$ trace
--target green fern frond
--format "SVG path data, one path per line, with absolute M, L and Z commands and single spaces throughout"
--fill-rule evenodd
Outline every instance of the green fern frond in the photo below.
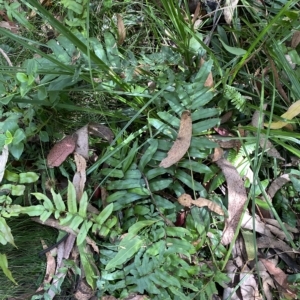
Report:
M 238 110 L 241 112 L 246 113 L 247 108 L 246 107 L 246 98 L 234 87 L 227 85 L 225 85 L 224 94 L 225 99 L 226 99 L 232 102 L 232 103 L 236 108 Z

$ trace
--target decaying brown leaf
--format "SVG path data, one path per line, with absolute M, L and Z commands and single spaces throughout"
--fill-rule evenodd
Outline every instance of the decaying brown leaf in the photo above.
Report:
M 242 214 L 247 198 L 246 190 L 244 186 L 243 182 L 239 174 L 234 166 L 227 160 L 222 158 L 216 162 L 216 163 L 221 169 L 225 177 L 227 182 L 228 192 L 228 219 L 226 219 L 226 223 L 221 242 L 224 245 L 230 244 L 233 239 L 234 235 L 236 229 Z
M 85 125 L 85 126 L 77 130 L 76 133 L 78 137 L 76 145 L 75 152 L 87 159 L 89 158 L 89 139 L 88 141 L 89 134 L 88 129 L 88 125 Z
M 214 149 L 214 153 L 212 155 L 212 162 L 214 162 L 220 159 L 221 157 L 222 159 L 223 153 L 223 149 L 219 147 L 217 147 Z
M 260 258 L 260 260 L 267 270 L 272 276 L 277 284 L 277 285 L 282 292 L 283 296 L 291 298 L 297 298 L 297 296 L 293 290 L 289 285 L 287 281 L 287 275 L 279 268 L 275 266 L 276 265 L 272 263 L 272 261 L 266 259 Z
M 211 201 L 204 198 L 199 198 L 195 200 L 192 199 L 190 195 L 186 194 L 182 194 L 178 199 L 178 202 L 182 205 L 186 207 L 190 207 L 193 205 L 197 206 L 198 207 L 208 207 L 208 209 L 220 215 L 224 215 L 224 213 L 221 207 L 217 204 Z
M 84 278 L 80 278 L 78 283 L 77 286 L 76 291 L 74 294 L 74 298 L 80 300 L 89 300 L 95 293 L 91 287 L 88 284 Z
M 212 88 L 214 86 L 213 75 L 212 77 L 212 73 L 211 71 L 208 75 L 208 76 L 204 84 L 205 88 L 206 87 Z M 205 62 L 206 61 L 202 58 L 201 57 L 200 64 L 200 68 Z
M 126 30 L 125 28 L 123 19 L 121 15 L 119 14 L 117 14 L 117 20 L 118 36 L 118 45 L 122 45 L 125 39 L 126 35 Z
M 162 160 L 159 166 L 162 167 L 167 168 L 178 162 L 186 153 L 190 146 L 191 139 L 192 135 L 192 122 L 191 115 L 190 111 L 184 111 L 181 117 L 180 126 L 177 138 L 173 145 L 169 151 L 167 157 Z
M 114 138 L 114 134 L 111 129 L 104 125 L 96 123 L 89 123 L 88 128 L 89 134 L 99 137 L 106 140 L 110 143 L 112 142 Z
M 300 42 L 300 31 L 295 31 L 292 37 L 291 46 L 291 48 L 295 49 L 298 45 Z
M 76 133 L 75 134 L 71 136 L 67 136 L 62 140 L 55 144 L 53 148 L 50 151 L 47 157 L 47 165 L 51 168 L 60 166 L 66 159 L 74 150 L 76 145 L 77 137 Z

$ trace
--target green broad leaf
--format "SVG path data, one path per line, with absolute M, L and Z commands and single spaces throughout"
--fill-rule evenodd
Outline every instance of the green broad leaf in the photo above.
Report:
M 110 229 L 117 224 L 118 220 L 116 216 L 114 216 L 110 217 L 105 223 L 105 226 L 109 228 Z
M 86 243 L 82 243 L 78 245 L 79 254 L 80 254 L 81 263 L 83 267 L 87 282 L 91 287 L 94 291 L 96 287 L 96 279 L 98 276 L 96 270 L 96 266 L 92 265 L 92 263 L 94 260 L 91 254 L 87 252 L 86 245 Z
M 129 233 L 133 235 L 136 235 L 139 231 L 145 227 L 151 226 L 153 224 L 159 221 L 160 220 L 143 220 L 145 221 L 140 221 L 131 226 L 128 230 L 128 234 Z
M 136 164 L 135 166 L 134 162 L 131 167 L 132 168 L 134 169 L 129 169 L 124 175 L 124 179 L 139 179 L 143 176 L 141 176 L 141 172 L 137 169 L 136 170 L 137 166 Z
M 148 181 L 149 181 L 154 178 L 167 173 L 169 172 L 164 168 L 154 168 L 147 171 L 145 175 Z M 165 155 L 164 153 L 163 155 Z
M 107 189 L 110 190 L 116 190 L 138 188 L 142 187 L 142 183 L 141 179 L 126 179 L 124 180 L 118 180 L 112 181 L 108 184 Z
M 106 53 L 104 49 L 102 44 L 95 38 L 91 38 L 90 41 L 91 45 L 93 48 L 97 57 L 101 59 L 106 65 L 109 65 L 109 63 L 107 58 Z
M 149 124 L 153 126 L 155 128 L 160 132 L 161 132 L 165 135 L 172 139 L 172 140 L 176 138 L 177 134 L 176 131 L 161 121 L 157 119 L 149 118 L 148 119 Z
M 22 143 L 18 143 L 20 144 L 14 144 L 16 145 L 9 144 L 9 150 L 12 155 L 13 155 L 16 160 L 20 160 L 18 159 L 20 158 L 22 154 L 24 149 L 24 144 Z
M 20 128 L 18 128 L 15 132 L 13 137 L 13 141 L 12 143 L 13 145 L 17 145 L 25 139 L 26 137 L 24 130 Z
M 182 105 L 177 93 L 173 92 L 165 92 L 163 95 L 163 96 L 170 106 L 171 108 L 172 106 L 172 111 L 173 111 L 178 115 L 185 109 Z
M 186 296 L 179 290 L 175 287 L 171 286 L 169 288 L 171 292 L 175 295 L 179 297 L 180 300 L 190 300 L 190 298 Z M 209 299 L 211 299 L 210 297 Z
M 163 190 L 169 187 L 169 186 L 173 181 L 173 179 L 162 179 L 158 180 L 152 180 L 149 184 L 149 185 L 151 192 L 155 192 L 158 191 Z
M 188 229 L 181 227 L 165 227 L 167 236 L 177 237 L 182 238 L 186 236 L 187 235 L 192 237 L 192 235 Z
M 74 215 L 68 212 L 67 211 L 66 216 L 65 218 L 60 218 L 60 225 L 64 226 L 65 225 L 69 225 L 71 221 L 74 216 Z
M 200 109 L 195 111 L 191 114 L 192 120 L 193 122 L 197 121 L 201 119 L 206 119 L 214 116 L 219 115 L 220 111 L 219 109 L 215 108 L 202 108 Z
M 122 248 L 120 245 L 120 248 L 117 254 L 113 259 L 109 261 L 105 268 L 105 270 L 113 269 L 114 268 L 126 262 L 133 257 L 136 252 L 138 252 L 138 251 L 143 244 L 143 241 L 137 236 L 129 240 L 126 240 L 126 243 L 122 241 Z
M 198 122 L 199 123 L 194 123 L 193 126 L 192 130 L 195 135 L 199 134 L 212 128 L 219 124 L 220 120 L 219 118 L 212 118 L 207 120 Z
M 98 234 L 100 237 L 107 237 L 108 233 L 109 235 L 110 229 L 104 225 L 102 226 L 101 227 L 99 231 Z
M 189 148 L 206 149 L 204 148 L 213 149 L 219 146 L 218 145 L 218 144 L 214 142 L 213 142 L 208 139 L 204 137 L 193 137 L 191 143 L 191 147 Z
M 162 209 L 174 209 L 176 207 L 175 204 L 168 200 L 158 195 L 154 195 L 155 202 L 158 207 Z
M 73 214 L 77 213 L 77 208 L 76 193 L 74 185 L 73 186 L 72 182 L 68 181 L 68 187 L 67 202 L 68 210 L 71 214 L 75 215 Z
M 69 225 L 68 225 L 72 230 L 77 231 L 77 230 L 80 225 L 84 220 L 81 216 L 77 215 L 76 214 Z
M 31 217 L 36 216 L 41 216 L 45 211 L 45 207 L 42 205 L 34 205 L 32 206 L 22 207 L 21 209 L 22 213 L 26 214 Z
M 20 173 L 19 176 L 19 183 L 23 184 L 28 183 L 32 183 L 36 182 L 39 178 L 39 175 L 37 173 L 33 172 L 28 172 L 24 173 Z
M 50 211 L 44 211 L 40 216 L 40 220 L 43 222 L 45 222 L 52 214 L 52 212 Z
M 135 141 L 128 154 L 122 164 L 122 169 L 124 173 L 128 170 L 131 165 L 133 161 L 136 156 L 138 147 L 138 143 L 139 142 Z
M 66 211 L 66 207 L 64 201 L 63 201 L 61 196 L 60 194 L 56 194 L 53 189 L 54 188 L 51 188 L 51 192 L 54 203 L 57 210 L 62 211 Z
M 52 202 L 48 197 L 41 193 L 30 193 L 33 195 L 39 200 L 44 200 L 43 206 L 48 210 L 50 211 L 54 211 L 54 207 Z
M 11 194 L 14 196 L 22 196 L 24 193 L 26 187 L 23 185 L 12 185 Z
M 222 39 L 219 39 L 223 46 L 226 50 L 228 52 L 232 54 L 237 56 L 241 56 L 247 53 L 247 51 L 241 48 L 233 47 L 230 46 L 223 42 Z
M 156 268 L 155 273 L 160 279 L 168 284 L 168 286 L 172 286 L 180 288 L 181 286 L 179 280 L 168 273 L 161 269 L 157 270 Z
M 45 131 L 40 131 L 39 133 L 39 137 L 42 142 L 49 142 L 49 136 L 47 132 Z
M 134 207 L 134 211 L 135 215 L 139 215 L 142 216 L 148 215 L 150 212 L 150 208 L 142 205 L 135 205 Z
M 157 242 L 152 244 L 146 251 L 146 253 L 150 255 L 151 256 L 155 256 L 159 254 L 163 254 L 166 248 L 166 244 L 165 241 L 161 240 L 160 240 Z
M 137 188 L 129 189 L 128 192 L 135 194 L 141 195 L 144 196 L 149 196 L 150 194 L 149 190 L 147 188 L 141 187 L 143 188 Z
M 0 252 L 0 267 L 4 273 L 7 277 L 8 278 L 16 285 L 17 285 L 17 284 L 13 277 L 11 272 L 8 268 L 8 263 L 7 258 L 5 254 L 1 254 Z
M 211 281 L 209 281 L 205 286 L 205 293 L 208 297 L 208 299 L 212 299 L 214 294 L 218 295 L 218 291 L 216 287 L 215 282 Z
M 7 242 L 11 244 L 15 247 L 17 246 L 15 245 L 13 235 L 11 234 L 11 230 L 9 226 L 7 225 L 6 220 L 2 217 L 0 217 L 0 231 L 3 235 L 3 236 Z
M 101 226 L 102 225 L 103 225 L 106 220 L 110 217 L 113 211 L 114 205 L 115 204 L 111 203 L 110 204 L 106 206 L 96 218 L 96 223 Z
M 19 182 L 19 175 L 16 173 L 12 172 L 8 170 L 5 170 L 4 178 L 9 181 L 16 183 Z
M 40 86 L 38 87 L 38 91 L 37 95 L 39 100 L 42 101 L 46 99 L 48 95 L 48 94 L 47 90 L 45 86 Z
M 108 204 L 109 203 L 114 202 L 118 200 L 119 199 L 120 199 L 127 194 L 127 191 L 118 191 L 108 196 L 106 200 Z
M 10 95 L 3 97 L 0 99 L 0 103 L 4 105 L 6 105 L 13 99 L 14 95 Z
M 180 118 L 171 114 L 167 112 L 163 111 L 164 112 L 158 112 L 157 114 L 160 118 L 173 127 L 178 128 L 179 128 L 180 124 Z M 182 114 L 183 108 L 182 111 L 179 113 Z
M 190 106 L 186 107 L 192 111 L 199 108 L 203 106 L 211 101 L 213 97 L 213 93 L 211 92 L 209 88 L 203 88 L 203 90 L 202 90 L 196 94 L 194 94 Z
M 105 168 L 100 171 L 100 173 L 101 175 L 111 177 L 119 178 L 123 178 L 124 176 L 124 174 L 122 170 L 107 168 Z
M 196 181 L 186 172 L 181 169 L 178 169 L 176 173 L 176 178 L 182 182 L 193 190 L 198 191 L 203 191 L 205 190 L 203 186 L 202 186 L 200 182 Z
M 166 239 L 167 247 L 175 250 L 175 253 L 185 253 L 185 255 L 192 254 L 194 254 L 196 251 L 195 247 L 189 242 L 185 240 L 181 239 L 167 237 Z
M 214 174 L 210 168 L 204 164 L 201 164 L 200 162 L 192 160 L 183 160 L 178 163 L 178 164 L 180 168 L 185 168 L 192 171 L 200 174 L 204 174 L 208 173 L 209 174 L 213 173 Z
M 78 212 L 81 217 L 86 218 L 87 214 L 88 198 L 87 194 L 88 193 L 84 192 L 79 202 L 79 212 Z
M 77 236 L 77 241 L 76 239 L 77 246 L 81 245 L 83 243 L 87 236 L 89 229 L 92 227 L 93 223 L 92 221 L 85 220 L 81 226 L 79 232 Z
M 117 68 L 121 66 L 120 61 L 120 55 L 117 47 L 117 43 L 113 35 L 109 31 L 105 31 L 104 34 L 104 36 L 106 51 L 109 62 L 110 67 L 115 68 Z
M 23 82 L 24 83 L 28 81 L 28 76 L 24 73 L 18 73 L 17 72 L 16 77 L 19 82 Z
M 138 167 L 141 172 L 143 172 L 145 167 L 149 162 L 152 158 L 158 147 L 158 141 L 154 139 L 151 139 L 150 141 L 149 139 L 147 143 L 151 145 L 147 148 L 147 149 L 143 155 L 140 159 L 139 163 L 139 167 Z

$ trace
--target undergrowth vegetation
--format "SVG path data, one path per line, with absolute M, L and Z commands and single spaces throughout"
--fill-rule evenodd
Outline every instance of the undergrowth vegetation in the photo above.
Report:
M 297 260 L 299 245 L 298 216 L 300 212 L 299 127 L 297 116 L 300 112 L 300 9 L 298 1 L 247 1 L 218 3 L 190 1 L 89 1 L 83 0 L 41 1 L 0 1 L 0 68 L 0 145 L 2 152 L 0 163 L 0 268 L 0 299 L 43 299 L 140 299 L 254 299 L 290 299 L 298 297 L 300 265 Z M 57 260 L 48 249 L 58 231 L 62 240 L 57 247 Z M 27 242 L 33 250 L 22 252 L 24 261 L 18 256 Z M 35 284 L 27 282 L 31 273 Z

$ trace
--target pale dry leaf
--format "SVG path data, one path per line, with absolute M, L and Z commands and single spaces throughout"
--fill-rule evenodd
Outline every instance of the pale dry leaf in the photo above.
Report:
M 56 264 L 55 259 L 50 251 L 45 253 L 46 257 L 46 269 L 44 278 L 43 282 L 36 291 L 37 292 L 43 291 L 46 284 L 50 283 L 54 275 L 56 267 Z M 43 248 L 43 249 L 47 249 L 49 247 L 45 244 L 44 240 L 41 240 L 41 241 Z
M 270 287 L 275 288 L 275 286 L 273 280 L 270 275 L 267 271 L 265 267 L 260 260 L 259 262 L 258 260 L 257 267 L 257 271 L 258 277 L 259 275 L 262 280 L 262 287 L 264 292 L 264 296 L 265 296 L 267 300 L 272 300 L 273 298 L 273 296 Z
M 19 30 L 18 26 L 14 23 L 10 21 L 0 21 L 0 27 L 3 28 L 7 29 L 13 33 L 16 34 L 20 31 Z
M 264 218 L 264 221 L 268 224 L 275 226 L 278 228 L 281 228 L 281 226 L 277 220 L 276 219 Z M 282 223 L 286 229 L 286 230 L 291 232 L 294 233 L 299 233 L 299 230 L 297 228 L 290 226 L 287 224 L 283 222 Z
M 259 260 L 261 261 L 267 270 L 272 276 L 274 279 L 284 291 L 287 294 L 291 297 L 293 298 L 297 298 L 297 296 L 293 290 L 289 285 L 287 279 L 287 275 L 279 268 L 274 265 L 271 261 L 266 259 L 260 258 Z
M 118 36 L 118 45 L 122 45 L 126 37 L 126 30 L 125 28 L 123 19 L 121 15 L 119 14 L 117 14 L 117 20 Z
M 192 202 L 193 200 L 190 195 L 186 194 L 182 194 L 182 195 L 178 197 L 178 201 L 181 205 L 186 207 L 190 207 L 192 206 Z
M 261 148 L 264 149 L 267 155 L 268 156 L 282 160 L 285 160 L 276 149 L 272 143 L 273 142 L 271 142 L 265 138 L 263 134 L 260 134 L 260 138 L 259 143 Z
M 224 17 L 227 24 L 231 24 L 231 23 L 234 13 L 235 10 L 239 1 L 240 0 L 225 0 L 224 6 Z
M 76 131 L 76 133 L 78 137 L 75 149 L 75 152 L 79 154 L 85 158 L 86 159 L 90 158 L 89 157 L 89 143 L 88 136 L 89 134 L 88 129 L 88 125 L 85 125 L 85 126 Z
M 212 88 L 214 86 L 213 75 L 212 77 L 212 73 L 211 71 L 208 75 L 208 76 L 204 84 L 205 88 L 206 87 Z M 201 57 L 200 64 L 200 68 L 205 62 L 206 61 L 202 58 Z
M 226 220 L 222 238 L 221 243 L 224 245 L 230 244 L 232 241 L 244 208 L 244 206 L 247 200 L 247 196 L 243 181 L 236 169 L 230 162 L 222 158 L 216 162 L 216 163 L 222 171 L 225 177 L 227 183 L 228 193 L 228 217 Z
M 47 157 L 47 163 L 48 167 L 52 168 L 53 167 L 57 167 L 61 165 L 66 159 L 74 150 L 76 145 L 77 137 L 76 133 L 75 134 L 71 136 L 67 136 L 62 140 L 56 143 L 50 151 Z
M 79 154 L 75 152 L 74 155 L 77 171 L 74 175 L 73 180 L 73 184 L 75 188 L 76 194 L 76 198 L 78 202 L 81 198 L 83 194 L 86 180 L 86 161 L 84 157 Z
M 182 114 L 180 124 L 178 135 L 176 140 L 169 151 L 167 157 L 162 160 L 159 166 L 165 168 L 167 168 L 178 162 L 186 153 L 188 150 L 190 146 L 192 135 L 192 122 L 191 115 L 190 111 L 184 111 Z
M 291 48 L 295 49 L 297 47 L 300 42 L 300 31 L 295 31 L 293 34 L 291 42 Z
M 0 156 L 0 182 L 2 181 L 4 174 L 8 158 L 9 154 L 8 145 L 4 145 L 3 149 L 2 150 L 2 154 Z
M 266 224 L 266 226 L 273 234 L 273 235 L 281 240 L 287 239 L 286 235 L 283 231 L 283 230 L 275 226 L 268 224 Z M 293 240 L 293 235 L 291 233 L 287 233 L 289 234 L 289 238 Z
M 289 175 L 287 174 L 285 174 L 279 177 L 274 180 L 273 181 L 267 191 L 267 194 L 270 196 L 271 200 L 272 200 L 275 195 L 277 192 L 277 191 L 281 189 L 281 187 L 290 181 Z
M 259 112 L 261 111 L 256 110 L 253 114 L 251 121 L 251 125 L 254 127 L 258 128 L 262 128 L 262 126 L 264 122 L 264 114 L 262 113 Z M 263 110 L 266 110 L 267 106 L 267 104 L 263 104 Z

